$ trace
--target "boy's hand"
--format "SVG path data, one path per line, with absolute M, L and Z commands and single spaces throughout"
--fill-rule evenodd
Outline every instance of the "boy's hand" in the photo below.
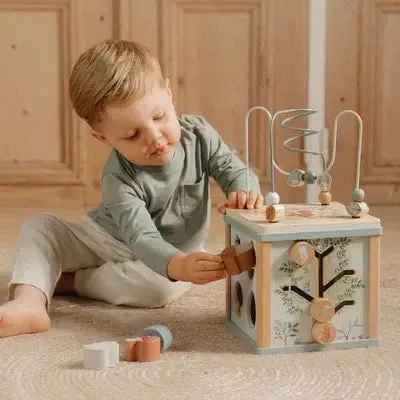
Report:
M 257 193 L 256 191 L 250 190 L 248 194 L 245 190 L 239 190 L 241 191 L 233 192 L 229 193 L 228 197 L 227 202 L 218 205 L 217 210 L 222 213 L 225 213 L 226 208 L 241 209 L 247 208 L 248 209 L 259 208 L 263 205 L 264 201 L 262 193 Z
M 221 257 L 204 252 L 197 251 L 187 254 L 179 254 L 171 259 L 168 265 L 168 274 L 170 278 L 181 281 L 188 281 L 200 285 L 225 278 L 228 275 Z

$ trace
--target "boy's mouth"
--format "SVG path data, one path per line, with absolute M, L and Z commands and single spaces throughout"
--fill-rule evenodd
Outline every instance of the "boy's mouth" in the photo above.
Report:
M 169 145 L 164 145 L 160 147 L 155 150 L 152 154 L 157 155 L 159 155 L 164 154 L 167 150 L 167 146 Z

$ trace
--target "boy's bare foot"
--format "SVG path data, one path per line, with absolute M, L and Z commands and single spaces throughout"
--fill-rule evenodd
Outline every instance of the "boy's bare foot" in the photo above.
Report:
M 48 330 L 50 326 L 50 319 L 47 312 L 46 305 L 46 299 L 43 293 L 37 288 L 27 285 L 19 285 L 15 288 L 14 299 L 1 306 L 0 307 L 0 337 L 4 337 L 25 334 L 42 332 Z

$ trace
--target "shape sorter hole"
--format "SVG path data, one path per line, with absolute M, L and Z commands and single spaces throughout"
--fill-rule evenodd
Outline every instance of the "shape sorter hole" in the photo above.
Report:
M 248 299 L 247 310 L 247 315 L 249 323 L 251 327 L 254 327 L 256 323 L 256 308 L 255 297 L 253 291 L 251 291 Z
M 239 282 L 236 282 L 234 288 L 234 297 L 236 312 L 236 314 L 240 317 L 243 304 L 243 293 L 242 288 Z

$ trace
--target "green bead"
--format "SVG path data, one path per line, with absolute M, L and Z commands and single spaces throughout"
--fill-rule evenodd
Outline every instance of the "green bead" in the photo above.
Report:
M 359 188 L 354 188 L 352 192 L 352 200 L 356 202 L 362 202 L 364 200 L 365 194 L 363 190 Z
M 304 173 L 303 178 L 304 182 L 308 184 L 314 184 L 316 182 L 317 178 L 316 174 L 311 171 L 308 171 Z

